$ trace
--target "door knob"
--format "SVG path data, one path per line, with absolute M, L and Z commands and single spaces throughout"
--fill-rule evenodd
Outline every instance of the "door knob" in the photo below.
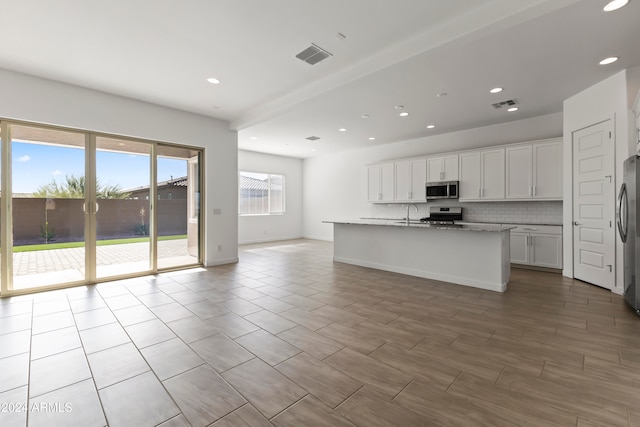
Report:
M 578 226 L 583 225 L 581 224 L 576 221 L 574 221 L 573 224 L 574 226 Z

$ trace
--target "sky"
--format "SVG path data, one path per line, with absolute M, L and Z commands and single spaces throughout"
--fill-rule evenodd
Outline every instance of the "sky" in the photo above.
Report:
M 41 186 L 55 180 L 59 183 L 64 182 L 66 175 L 83 176 L 85 172 L 84 167 L 85 150 L 79 148 L 48 145 L 43 145 L 12 141 L 12 193 L 31 193 Z M 133 154 L 98 151 L 96 155 L 96 174 L 101 185 L 118 185 L 124 190 L 149 185 L 149 156 Z M 187 160 L 169 159 L 158 157 L 158 182 L 187 175 Z

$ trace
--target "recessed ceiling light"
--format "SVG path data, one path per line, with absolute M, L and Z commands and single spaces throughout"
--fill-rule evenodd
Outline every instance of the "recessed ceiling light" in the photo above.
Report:
M 430 129 L 431 129 L 435 128 L 435 125 L 427 125 L 427 128 Z
M 407 112 L 401 112 L 399 115 L 399 116 L 404 117 L 408 116 L 410 114 Z
M 212 84 L 219 84 L 220 82 L 220 80 L 214 77 L 210 77 L 206 79 L 207 81 L 208 82 Z
M 629 0 L 613 0 L 611 1 L 610 1 L 604 6 L 603 11 L 607 12 L 614 11 L 621 8 L 627 4 Z
M 510 112 L 514 112 L 519 110 L 519 108 L 517 107 L 510 107 L 512 108 L 508 108 L 507 111 Z
M 600 65 L 607 65 L 615 62 L 620 58 L 616 57 L 609 57 L 604 59 L 599 62 Z
M 499 93 L 503 91 L 503 88 L 499 87 L 497 87 L 492 89 L 491 88 L 490 93 L 495 94 Z
M 439 93 L 435 96 L 440 97 L 444 97 L 448 96 L 448 93 L 444 92 L 440 92 L 442 93 Z
M 371 141 L 375 140 L 377 138 L 373 137 L 369 137 L 368 139 Z
M 254 136 L 250 137 L 251 140 L 257 140 L 258 138 Z
M 361 117 L 361 118 L 366 119 L 370 118 L 371 117 L 367 114 L 363 114 Z
M 348 130 L 345 128 L 341 128 L 337 130 L 339 130 L 339 132 L 345 132 Z

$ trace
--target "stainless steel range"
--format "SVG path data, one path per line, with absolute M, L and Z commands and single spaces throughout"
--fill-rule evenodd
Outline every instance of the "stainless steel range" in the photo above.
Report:
M 462 207 L 430 207 L 430 217 L 421 218 L 420 221 L 426 223 L 442 225 L 450 225 L 455 224 L 455 221 L 462 221 Z

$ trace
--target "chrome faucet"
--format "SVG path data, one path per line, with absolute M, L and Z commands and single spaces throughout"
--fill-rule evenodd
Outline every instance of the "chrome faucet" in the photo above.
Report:
M 407 204 L 407 212 L 406 221 L 406 225 L 409 225 L 410 223 L 410 216 L 409 214 L 411 205 L 412 207 L 413 205 L 417 213 L 419 210 L 416 204 L 412 203 L 408 203 L 410 204 Z

